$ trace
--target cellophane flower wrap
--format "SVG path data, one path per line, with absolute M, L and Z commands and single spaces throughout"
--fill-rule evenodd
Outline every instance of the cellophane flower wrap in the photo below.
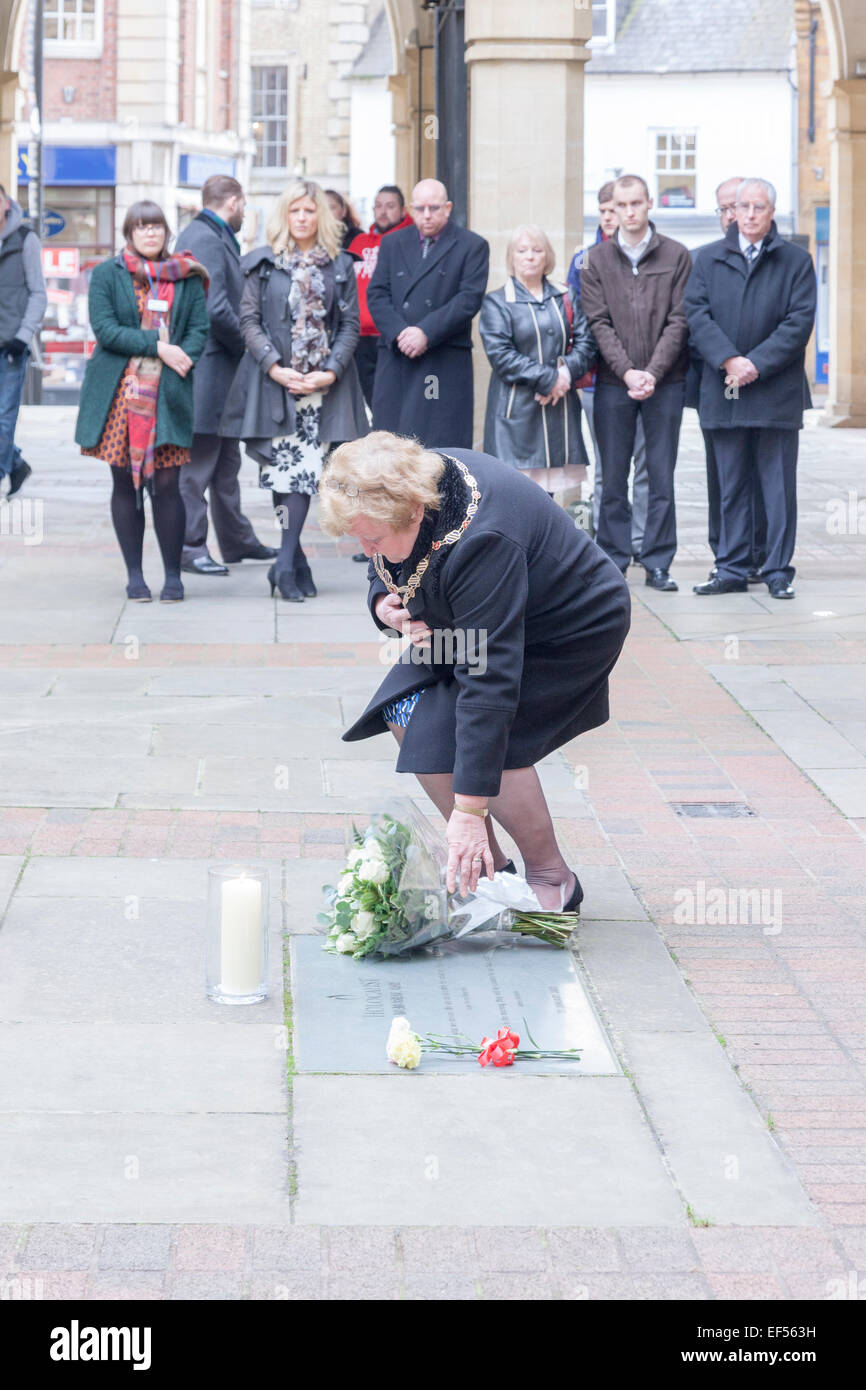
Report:
M 577 914 L 544 912 L 526 881 L 517 875 L 497 873 L 493 880 L 481 879 L 476 892 L 465 899 L 446 891 L 448 849 L 444 833 L 439 833 L 409 799 L 396 799 L 373 817 L 365 830 L 353 829 L 354 844 L 337 884 L 324 886 L 327 910 L 318 915 L 319 924 L 327 930 L 326 950 L 360 959 L 375 955 L 383 957 L 405 954 L 430 944 L 483 931 L 529 934 L 551 945 L 564 946 L 577 921 Z

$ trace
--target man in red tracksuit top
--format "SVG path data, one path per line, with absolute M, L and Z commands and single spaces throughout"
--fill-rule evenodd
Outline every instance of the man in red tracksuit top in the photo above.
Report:
M 357 258 L 355 265 L 361 323 L 361 336 L 356 350 L 355 359 L 365 400 L 371 409 L 379 335 L 367 306 L 367 290 L 377 263 L 379 246 L 383 237 L 391 232 L 413 225 L 412 217 L 406 212 L 402 193 L 398 186 L 386 185 L 378 190 L 373 206 L 374 220 L 368 233 L 361 233 L 352 240 L 350 254 Z

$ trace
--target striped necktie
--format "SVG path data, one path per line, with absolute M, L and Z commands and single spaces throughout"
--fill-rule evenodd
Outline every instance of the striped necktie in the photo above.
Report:
M 422 259 L 427 257 L 428 252 L 431 244 L 431 238 L 425 237 L 423 240 L 422 255 Z
M 754 244 L 749 243 L 745 250 L 745 254 L 747 262 L 747 273 L 751 273 L 755 260 L 759 254 L 758 249 Z

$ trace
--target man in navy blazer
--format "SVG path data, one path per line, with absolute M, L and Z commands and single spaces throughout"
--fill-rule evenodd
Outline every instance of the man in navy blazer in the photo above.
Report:
M 473 430 L 473 384 L 471 322 L 480 307 L 488 282 L 489 246 L 482 237 L 451 222 L 452 206 L 443 183 L 427 178 L 414 187 L 409 206 L 415 225 L 389 235 L 381 243 L 377 266 L 368 289 L 367 306 L 380 334 L 373 399 L 373 428 L 416 437 L 425 445 L 471 447 Z

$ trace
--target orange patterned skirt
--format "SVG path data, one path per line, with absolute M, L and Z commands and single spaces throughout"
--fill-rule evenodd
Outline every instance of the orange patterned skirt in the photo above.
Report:
M 115 392 L 100 438 L 96 446 L 81 449 L 81 455 L 101 458 L 113 467 L 130 469 L 129 442 L 127 420 L 126 387 L 132 369 L 128 365 Z M 154 465 L 156 469 L 179 466 L 189 461 L 190 448 L 174 444 L 163 444 L 156 447 L 154 454 Z

